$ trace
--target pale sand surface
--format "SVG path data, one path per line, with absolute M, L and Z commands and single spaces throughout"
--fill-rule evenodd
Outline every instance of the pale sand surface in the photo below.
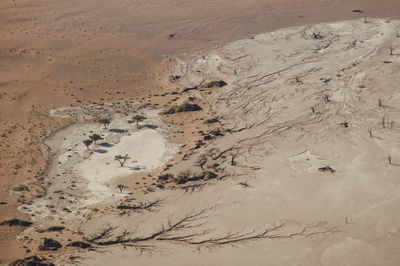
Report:
M 171 172 L 187 169 L 196 170 L 195 163 L 202 154 L 206 155 L 207 163 L 218 162 L 228 175 L 223 181 L 216 181 L 192 193 L 176 190 L 158 190 L 149 194 L 134 193 L 135 201 L 165 198 L 165 203 L 154 211 L 121 216 L 112 213 L 95 217 L 81 227 L 87 237 L 108 224 L 118 227 L 105 240 L 113 240 L 126 229 L 131 233 L 128 237 L 140 239 L 134 243 L 137 247 L 102 247 L 107 253 L 81 252 L 79 262 L 85 265 L 241 265 L 248 263 L 255 265 L 395 265 L 400 263 L 399 221 L 400 213 L 397 208 L 400 198 L 399 179 L 400 151 L 398 110 L 400 95 L 396 85 L 400 82 L 398 72 L 400 61 L 400 38 L 395 36 L 400 24 L 398 20 L 375 19 L 366 23 L 362 20 L 313 25 L 279 30 L 232 43 L 207 55 L 184 55 L 177 59 L 176 74 L 183 74 L 182 83 L 188 86 L 204 81 L 223 79 L 229 84 L 209 94 L 195 91 L 191 94 L 205 98 L 216 111 L 224 128 L 231 132 L 194 152 L 183 162 L 171 168 Z M 183 218 L 201 212 L 195 219 L 185 222 L 183 227 L 175 227 L 149 239 L 145 238 Z M 318 171 L 323 166 L 333 167 L 335 173 Z M 312 37 L 313 32 L 325 37 L 320 41 Z M 230 162 L 233 154 L 237 154 L 234 166 Z M 389 46 L 395 47 L 393 55 L 389 55 Z M 245 187 L 237 182 L 246 182 L 249 186 Z M 392 157 L 392 164 L 388 163 L 387 156 Z M 348 122 L 348 127 L 340 126 L 344 122 Z M 384 106 L 377 105 L 380 98 Z

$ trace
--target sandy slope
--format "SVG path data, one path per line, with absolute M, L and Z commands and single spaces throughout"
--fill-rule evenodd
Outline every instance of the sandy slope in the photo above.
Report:
M 132 265 L 241 265 L 248 263 L 255 265 L 396 265 L 400 264 L 399 245 L 399 179 L 400 153 L 398 107 L 400 97 L 397 85 L 400 80 L 398 73 L 400 62 L 400 38 L 395 36 L 400 24 L 399 20 L 349 21 L 285 29 L 260 35 L 230 44 L 208 55 L 182 56 L 177 62 L 177 74 L 183 74 L 183 84 L 193 85 L 203 81 L 222 79 L 228 82 L 228 86 L 203 95 L 216 111 L 224 128 L 231 132 L 192 154 L 179 168 L 195 163 L 200 154 L 207 154 L 207 163 L 218 162 L 230 176 L 191 194 L 174 190 L 161 190 L 145 195 L 135 194 L 136 200 L 165 199 L 165 203 L 153 212 L 136 213 L 118 218 L 116 213 L 95 218 L 82 227 L 87 236 L 99 230 L 107 223 L 119 227 L 101 242 L 114 239 L 125 229 L 132 233 L 121 239 L 134 239 L 137 246 L 126 249 L 113 245 L 108 249 L 111 253 L 81 253 L 82 263 L 90 265 Z M 330 166 L 333 171 L 322 171 L 318 168 Z M 395 47 L 393 55 L 389 55 L 389 46 Z M 313 38 L 313 33 L 321 35 L 322 39 Z M 393 159 L 389 165 L 388 155 Z M 380 98 L 383 106 L 377 105 Z M 232 165 L 232 154 L 236 156 Z

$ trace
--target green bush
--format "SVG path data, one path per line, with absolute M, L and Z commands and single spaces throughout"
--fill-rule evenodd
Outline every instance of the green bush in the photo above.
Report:
M 4 205 L 8 203 L 7 202 L 1 201 L 0 200 L 0 205 Z
M 183 102 L 183 103 L 177 106 L 178 105 L 173 105 L 167 108 L 160 112 L 161 115 L 178 113 L 181 112 L 194 111 L 201 110 L 201 107 L 196 104 L 191 104 L 187 102 Z
M 176 113 L 177 106 L 175 105 L 171 106 L 169 108 L 165 109 L 161 112 L 160 113 L 161 115 L 172 114 Z
M 29 189 L 29 187 L 25 185 L 20 185 L 13 187 L 13 189 L 11 190 L 16 191 L 28 191 Z
M 176 111 L 177 112 L 179 112 L 190 111 L 191 107 L 191 105 L 189 103 L 185 102 L 184 101 L 181 105 L 177 106 Z
M 213 172 L 209 171 L 205 171 L 204 173 L 203 171 L 203 175 L 204 179 L 211 179 L 216 178 L 219 176 Z

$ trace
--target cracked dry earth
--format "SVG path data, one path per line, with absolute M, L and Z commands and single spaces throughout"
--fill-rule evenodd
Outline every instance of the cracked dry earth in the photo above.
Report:
M 149 211 L 133 212 L 129 215 L 108 214 L 91 220 L 81 227 L 87 238 L 100 246 L 107 247 L 107 253 L 83 252 L 78 255 L 82 264 L 95 265 L 213 265 L 242 265 L 249 262 L 254 265 L 399 265 L 400 261 L 400 211 L 398 207 L 400 199 L 400 132 L 399 109 L 400 55 L 399 20 L 348 21 L 279 30 L 232 43 L 208 54 L 183 55 L 177 59 L 176 74 L 182 75 L 181 82 L 190 88 L 212 80 L 225 80 L 228 85 L 221 88 L 191 90 L 192 96 L 206 99 L 215 111 L 226 134 L 192 153 L 186 160 L 170 169 L 174 171 L 189 169 L 195 171 L 199 158 L 206 158 L 206 164 L 218 163 L 227 175 L 223 180 L 215 182 L 191 193 L 175 190 L 161 190 L 145 195 L 135 194 L 136 200 L 149 201 L 162 198 L 162 204 Z M 130 246 L 126 249 L 117 242 Z M 390 56 L 390 47 L 394 48 Z

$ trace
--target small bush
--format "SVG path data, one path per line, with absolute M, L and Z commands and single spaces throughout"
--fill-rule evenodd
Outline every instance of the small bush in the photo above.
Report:
M 8 264 L 8 266 L 56 266 L 52 263 L 45 263 L 44 260 L 36 256 L 31 256 L 23 259 L 18 259 Z
M 217 80 L 219 81 L 212 81 L 203 85 L 204 88 L 221 87 L 220 88 L 225 86 L 228 85 L 225 81 L 221 80 Z
M 165 109 L 159 113 L 162 115 L 171 114 L 177 113 L 176 112 L 177 106 L 175 105 L 171 106 L 169 108 Z
M 201 110 L 201 107 L 196 104 L 191 104 L 187 102 L 183 102 L 182 104 L 178 105 L 173 105 L 164 110 L 160 112 L 161 115 L 179 113 L 179 112 L 196 111 Z
M 65 229 L 65 227 L 63 226 L 52 226 L 46 229 L 40 230 L 37 231 L 41 233 L 46 232 L 50 232 L 61 231 Z
M 205 171 L 204 173 L 203 171 L 203 177 L 206 179 L 211 179 L 216 178 L 219 176 L 213 172 L 209 171 Z
M 20 185 L 13 187 L 12 190 L 15 191 L 28 191 L 29 189 L 29 187 L 25 185 Z
M 75 242 L 71 242 L 71 243 L 67 245 L 73 247 L 77 247 L 87 249 L 85 248 L 90 248 L 93 246 L 90 244 L 85 242 L 79 241 L 73 241 Z
M 174 176 L 172 174 L 166 173 L 167 174 L 163 174 L 159 176 L 159 179 L 165 181 L 166 181 L 173 178 Z
M 204 121 L 205 124 L 209 124 L 216 123 L 219 121 L 217 118 L 211 118 L 213 119 L 208 119 Z
M 318 170 L 322 172 L 329 172 L 334 173 L 337 171 L 335 170 L 329 166 L 323 166 L 325 167 L 320 167 Z
M 33 223 L 29 221 L 26 221 L 18 219 L 9 219 L 11 220 L 6 220 L 0 223 L 0 225 L 2 225 L 15 226 L 13 225 L 23 226 L 27 227 L 32 225 Z
M 0 205 L 4 205 L 8 203 L 7 202 L 1 201 L 0 200 Z
M 218 167 L 219 166 L 221 165 L 217 163 L 213 163 L 213 164 L 207 166 L 208 169 L 213 169 Z
M 39 250 L 42 251 L 55 251 L 62 247 L 61 243 L 53 239 L 51 239 L 45 238 L 42 245 L 39 246 Z

